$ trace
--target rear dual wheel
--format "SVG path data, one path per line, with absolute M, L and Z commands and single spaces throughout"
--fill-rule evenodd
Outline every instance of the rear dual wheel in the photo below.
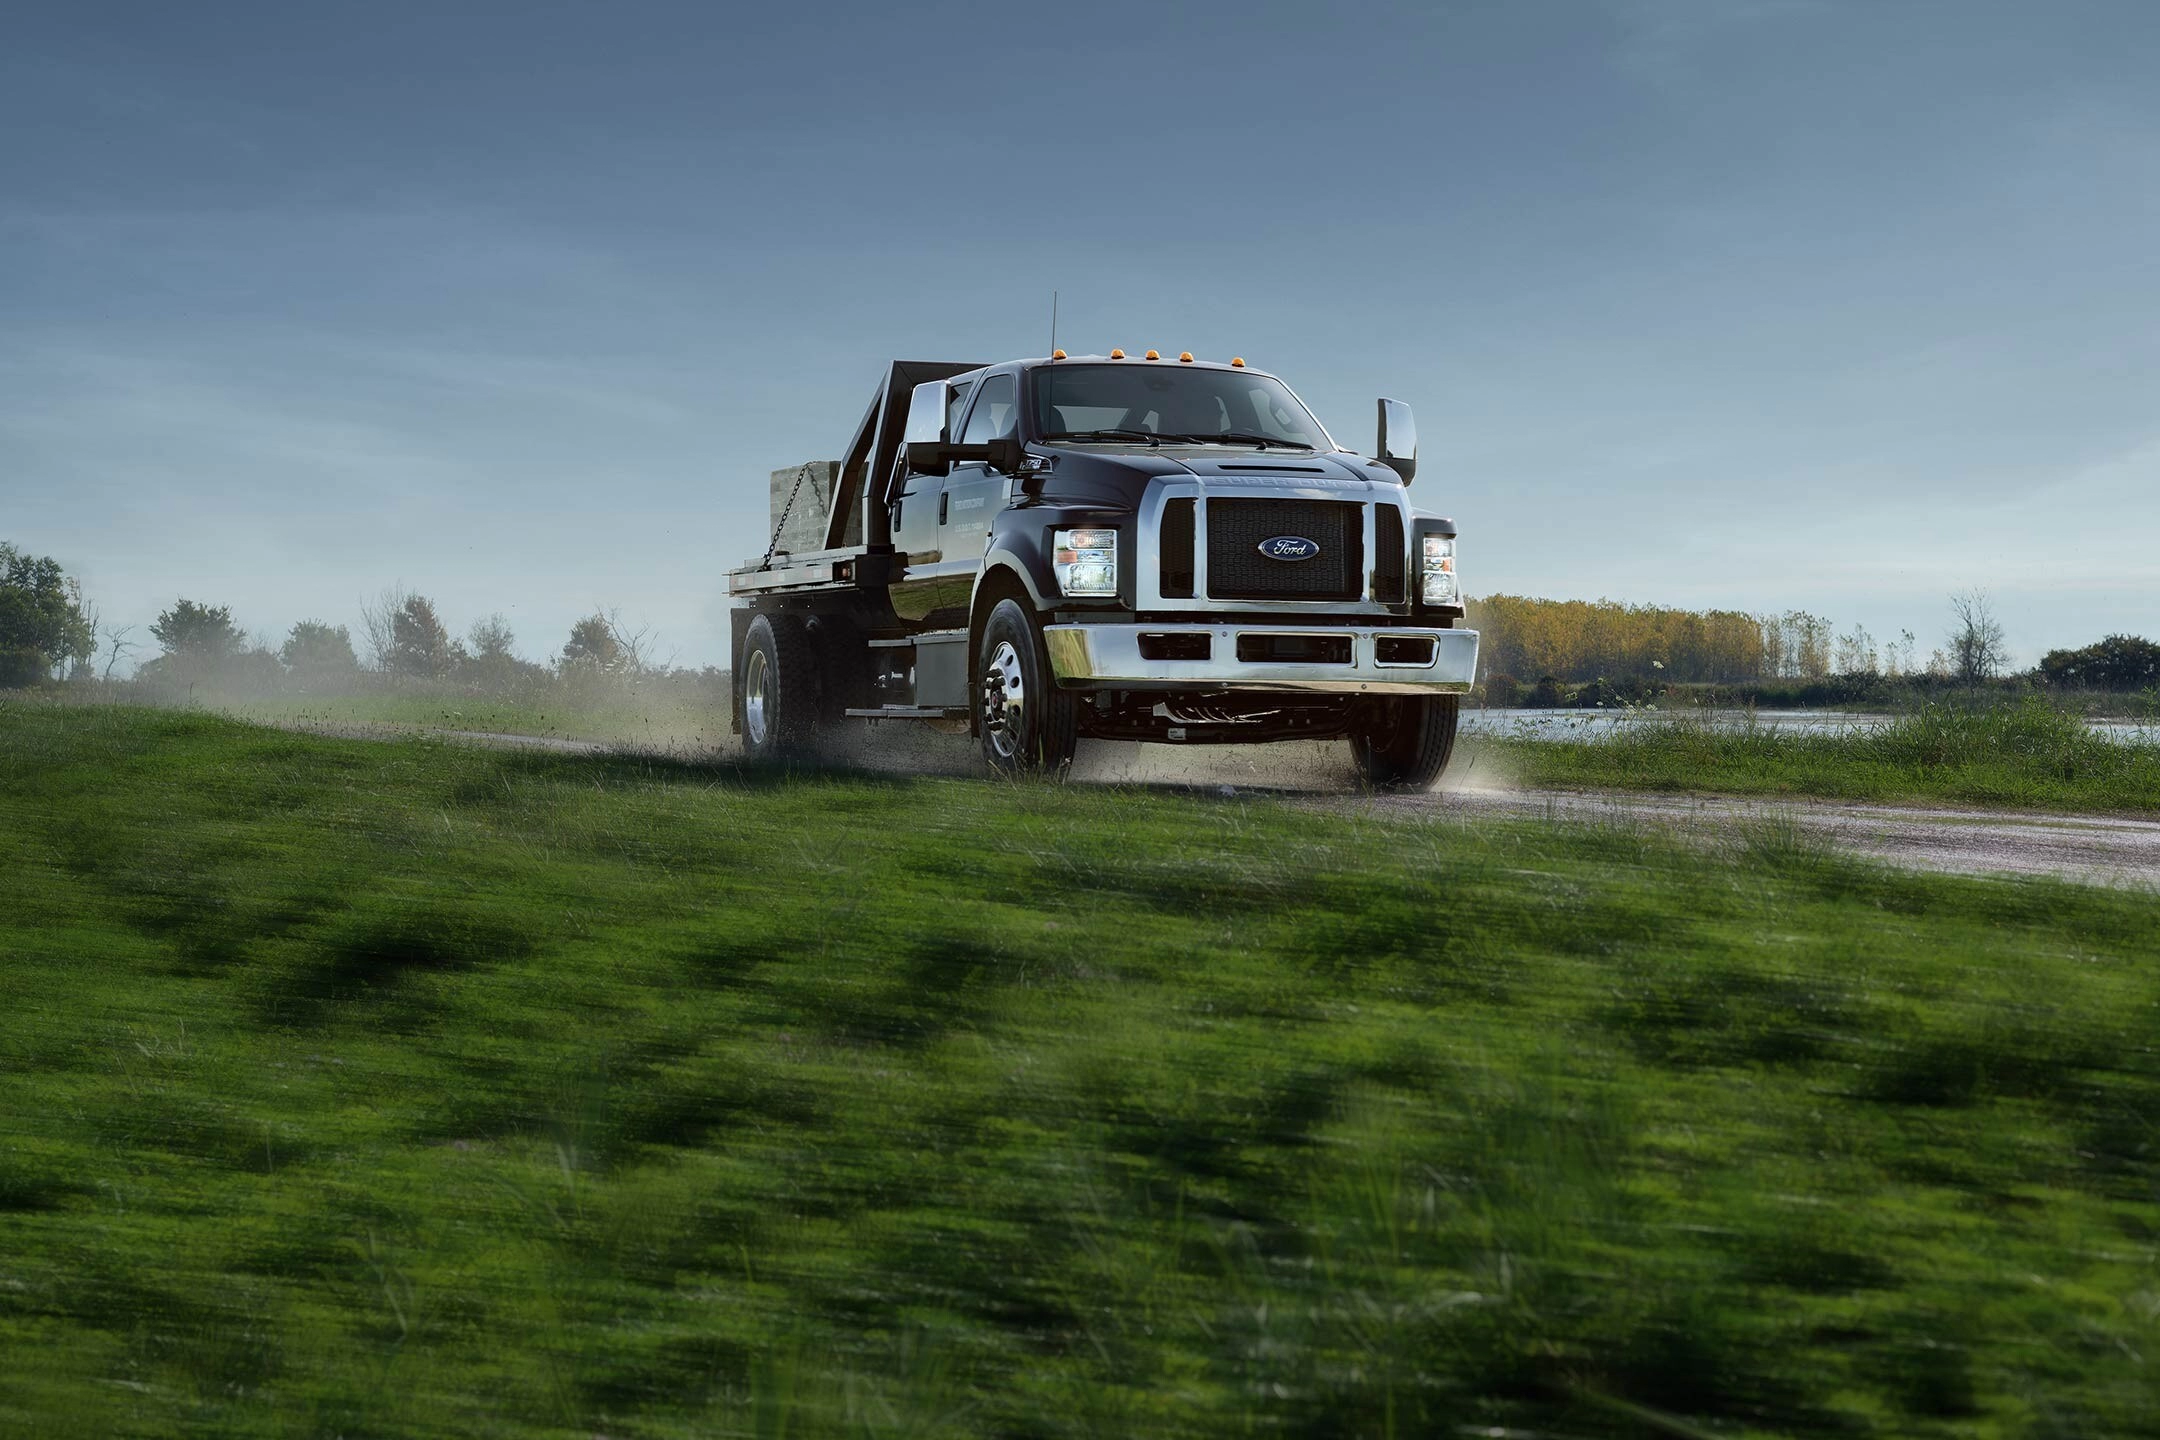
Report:
M 746 634 L 737 717 L 747 758 L 769 762 L 807 755 L 814 743 L 819 702 L 816 648 L 802 616 L 783 614 L 757 614 Z

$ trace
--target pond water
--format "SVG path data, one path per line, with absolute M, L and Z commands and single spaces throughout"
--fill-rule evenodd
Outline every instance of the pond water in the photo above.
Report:
M 1750 722 L 1749 712 L 1741 710 L 1608 710 L 1496 708 L 1468 708 L 1462 712 L 1462 731 L 1536 740 L 1579 740 L 1599 738 L 1627 725 L 1676 720 L 1742 728 Z M 1756 710 L 1751 721 L 1758 728 L 1827 733 L 1867 728 L 1895 719 L 1890 714 L 1825 710 Z M 2152 723 L 2117 720 L 2091 720 L 2086 723 L 2095 732 L 2128 742 L 2160 743 L 2160 727 Z

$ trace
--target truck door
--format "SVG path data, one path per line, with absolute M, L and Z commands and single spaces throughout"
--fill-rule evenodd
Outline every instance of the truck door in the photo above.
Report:
M 906 620 L 921 621 L 941 605 L 944 590 L 950 588 L 940 544 L 940 516 L 947 504 L 946 488 L 959 477 L 957 466 L 953 475 L 943 476 L 908 473 L 892 518 L 893 543 L 907 565 L 904 577 L 891 585 L 889 592 L 897 613 Z M 955 380 L 947 402 L 947 435 L 957 438 L 976 379 L 971 376 Z
M 937 543 L 945 565 L 973 579 L 985 552 L 991 519 L 1009 503 L 1013 480 L 980 462 L 955 462 L 946 481 Z M 1009 372 L 990 376 L 979 386 L 960 443 L 979 444 L 1018 433 L 1017 377 Z

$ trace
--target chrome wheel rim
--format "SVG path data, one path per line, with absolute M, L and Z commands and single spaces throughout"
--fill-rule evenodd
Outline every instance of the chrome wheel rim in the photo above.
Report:
M 1019 656 L 1012 642 L 1000 641 L 988 661 L 982 683 L 982 730 L 986 742 L 1001 760 L 1013 760 L 1019 755 L 1025 703 L 1025 685 Z
M 745 667 L 744 686 L 744 726 L 752 747 L 763 747 L 768 739 L 771 671 L 765 651 L 754 650 Z

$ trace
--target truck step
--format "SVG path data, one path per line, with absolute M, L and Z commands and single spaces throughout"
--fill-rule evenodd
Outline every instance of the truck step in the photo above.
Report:
M 876 719 L 966 719 L 969 713 L 965 707 L 888 706 L 872 708 L 848 708 L 843 713 L 849 717 Z
M 946 644 L 964 642 L 968 633 L 963 629 L 923 632 L 919 634 L 888 638 L 870 638 L 865 643 L 870 648 L 908 648 L 923 644 Z

